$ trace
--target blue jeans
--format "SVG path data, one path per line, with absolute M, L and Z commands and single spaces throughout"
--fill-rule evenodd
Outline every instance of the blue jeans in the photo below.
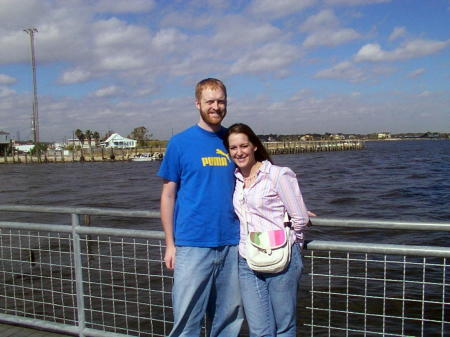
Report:
M 301 252 L 301 247 L 297 244 L 293 244 L 292 250 L 291 260 L 288 267 L 283 272 L 274 274 L 255 272 L 249 268 L 245 259 L 239 256 L 239 276 L 243 305 L 250 332 L 251 337 L 296 337 L 296 312 L 297 290 L 303 267 Z
M 231 337 L 238 336 L 243 320 L 243 313 L 238 280 L 238 255 L 237 246 L 225 246 L 212 248 L 176 246 L 174 281 L 172 292 L 174 320 L 174 325 L 170 336 L 175 337 L 181 336 L 198 337 L 200 333 L 202 321 L 206 312 L 208 320 L 208 331 L 210 337 Z

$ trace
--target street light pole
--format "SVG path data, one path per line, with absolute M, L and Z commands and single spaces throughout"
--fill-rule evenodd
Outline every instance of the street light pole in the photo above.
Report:
M 36 66 L 35 61 L 34 38 L 34 33 L 36 33 L 39 31 L 35 28 L 24 29 L 24 31 L 29 34 L 30 38 L 31 54 L 32 69 L 33 81 L 33 106 L 32 123 L 32 127 L 33 139 L 35 146 L 39 143 L 39 129 L 38 106 L 37 94 L 36 77 Z

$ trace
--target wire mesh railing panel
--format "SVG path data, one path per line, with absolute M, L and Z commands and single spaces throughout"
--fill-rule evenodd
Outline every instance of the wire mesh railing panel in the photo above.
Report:
M 85 236 L 82 240 L 83 248 L 83 273 L 85 302 L 86 326 L 91 328 L 138 336 L 165 336 L 169 334 L 173 319 L 172 317 L 171 298 L 172 278 L 163 265 L 162 253 L 164 248 L 159 240 L 95 236 Z
M 307 251 L 305 256 L 309 265 L 310 297 L 306 309 L 310 314 L 309 320 L 304 325 L 310 328 L 310 336 L 445 336 L 450 329 L 449 276 L 450 271 L 447 258 L 427 257 L 408 257 L 404 256 L 316 251 Z
M 44 329 L 49 327 L 64 332 L 84 334 L 88 330 L 97 336 L 122 335 L 147 337 L 169 335 L 173 320 L 171 299 L 172 273 L 164 265 L 164 237 L 162 232 L 100 227 L 80 226 L 80 214 L 118 217 L 157 218 L 156 212 L 102 209 L 29 206 L 0 206 L 0 210 L 20 212 L 47 212 L 72 216 L 72 225 L 14 222 L 0 221 L 0 319 L 16 324 L 23 324 Z M 377 244 L 354 242 L 311 240 L 304 248 L 304 267 L 298 304 L 298 336 L 450 336 L 450 300 L 449 295 L 450 269 L 449 265 L 450 251 L 448 247 Z M 332 223 L 352 227 L 364 224 L 364 219 L 354 222 L 350 219 L 320 219 L 326 225 Z M 412 230 L 425 227 L 420 223 L 395 222 L 395 226 Z M 368 226 L 387 229 L 392 222 L 366 220 Z M 433 230 L 450 231 L 449 223 L 427 223 Z M 241 336 L 247 336 L 247 330 L 244 323 Z M 203 324 L 202 337 L 208 334 Z
M 71 241 L 70 235 L 58 233 L 47 233 L 8 229 L 1 229 L 0 234 L 0 307 L 2 313 L 72 325 L 76 324 L 76 294 L 74 282 Z

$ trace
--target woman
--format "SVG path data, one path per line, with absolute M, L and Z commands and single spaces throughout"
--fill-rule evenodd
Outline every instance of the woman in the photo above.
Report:
M 251 336 L 296 336 L 296 305 L 297 289 L 303 267 L 301 253 L 301 247 L 303 240 L 303 232 L 309 220 L 308 213 L 301 194 L 295 173 L 290 168 L 273 165 L 269 155 L 259 139 L 248 125 L 239 123 L 231 126 L 228 130 L 224 142 L 229 151 L 230 156 L 237 166 L 235 173 L 236 177 L 236 183 L 233 201 L 235 210 L 240 220 L 239 267 L 239 275 L 242 298 L 245 312 Z M 284 218 L 286 210 L 290 218 L 292 226 L 290 232 L 292 245 L 290 262 L 284 270 L 278 273 L 270 273 L 256 272 L 247 265 L 246 258 L 246 238 L 248 232 L 265 232 L 275 230 L 284 229 Z

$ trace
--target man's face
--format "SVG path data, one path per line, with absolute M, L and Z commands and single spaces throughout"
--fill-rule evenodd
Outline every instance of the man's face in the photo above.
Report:
M 222 89 L 213 89 L 206 87 L 202 92 L 201 99 L 196 101 L 196 105 L 200 112 L 201 118 L 204 122 L 210 126 L 219 126 L 224 118 L 226 114 L 227 110 L 227 103 L 225 94 Z

